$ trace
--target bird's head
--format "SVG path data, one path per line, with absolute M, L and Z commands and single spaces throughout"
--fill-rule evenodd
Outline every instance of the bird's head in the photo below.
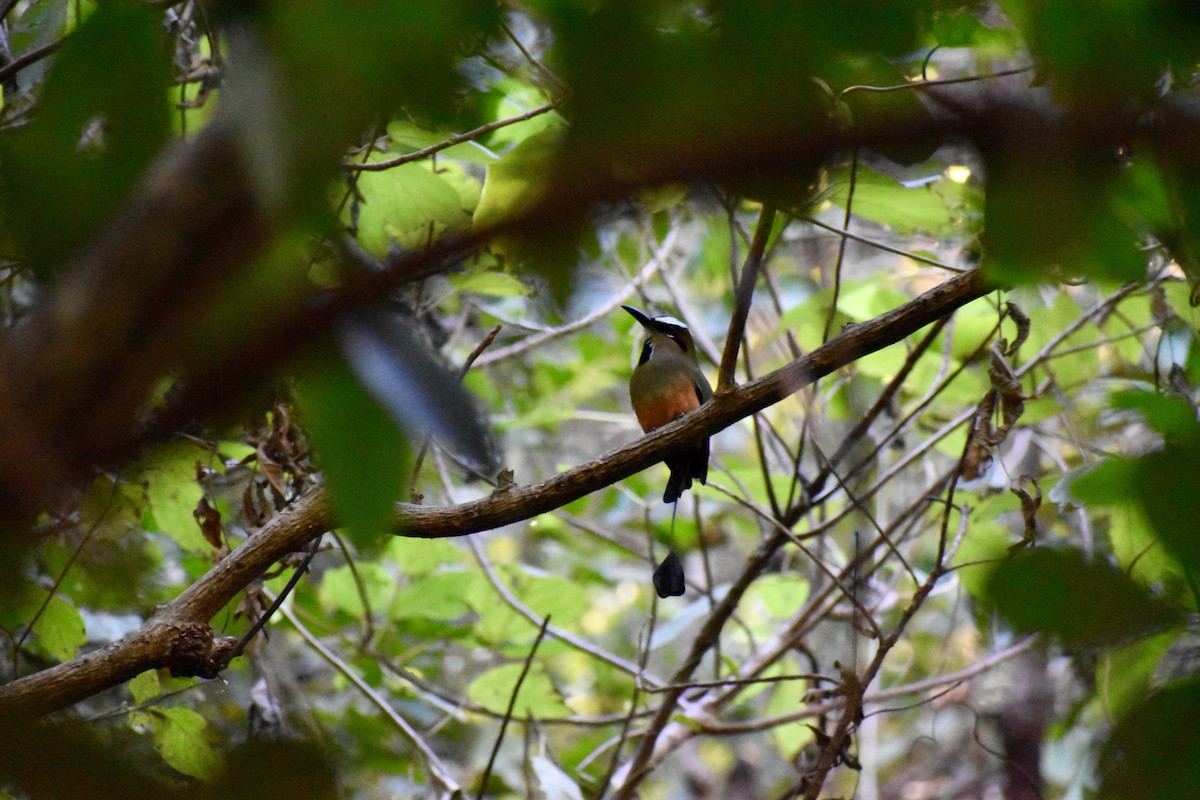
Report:
M 687 325 L 673 316 L 650 317 L 638 309 L 627 305 L 621 306 L 641 324 L 648 334 L 639 363 L 644 363 L 653 357 L 655 347 L 676 347 L 683 353 L 695 358 L 693 337 Z

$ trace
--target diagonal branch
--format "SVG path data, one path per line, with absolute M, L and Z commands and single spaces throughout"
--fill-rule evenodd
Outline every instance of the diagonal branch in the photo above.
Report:
M 767 242 L 776 214 L 775 207 L 765 204 L 761 210 L 752 241 L 736 289 L 735 302 L 721 360 L 716 394 L 723 394 L 734 387 L 737 358 L 743 339 L 753 294 Z
M 987 293 L 991 288 L 977 271 L 955 277 L 898 308 L 868 322 L 845 329 L 826 344 L 781 369 L 718 396 L 693 413 L 615 451 L 535 485 L 494 492 L 485 498 L 453 506 L 429 507 L 401 504 L 396 511 L 397 534 L 425 539 L 458 536 L 489 530 L 545 513 L 630 476 L 660 461 L 665 454 L 698 437 L 711 435 L 779 401 L 824 375 L 909 336 L 928 324 Z M 140 629 L 119 642 L 76 659 L 0 686 L 0 715 L 12 711 L 43 713 L 64 708 L 126 681 L 145 670 L 167 666 L 182 674 L 206 674 L 213 656 L 194 641 L 207 627 L 207 621 L 278 559 L 335 526 L 323 488 L 306 494 L 248 539 L 177 598 L 159 609 Z M 188 637 L 187 648 L 180 646 L 181 631 Z

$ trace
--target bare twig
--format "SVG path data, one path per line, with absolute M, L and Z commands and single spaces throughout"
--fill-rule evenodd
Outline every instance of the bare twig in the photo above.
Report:
M 14 59 L 6 65 L 0 68 L 0 82 L 5 81 L 26 67 L 48 56 L 57 50 L 63 43 L 65 39 L 59 39 L 29 51 Z
M 761 210 L 752 241 L 736 289 L 735 302 L 721 359 L 716 394 L 728 393 L 735 384 L 735 370 L 753 295 L 768 238 L 777 213 L 772 205 L 764 205 Z
M 519 115 L 489 123 L 462 134 L 454 134 L 443 141 L 416 151 L 383 161 L 373 162 L 355 162 L 343 164 L 343 169 L 352 172 L 385 171 L 415 161 L 420 160 L 453 146 L 474 140 L 503 127 L 527 120 L 554 110 L 554 104 L 546 104 Z
M 481 777 L 477 800 L 482 800 L 507 727 L 512 718 L 515 705 L 522 685 L 532 665 L 537 650 L 547 631 L 551 615 L 547 615 L 543 620 L 536 637 L 526 657 L 521 671 L 514 686 L 498 733 L 484 771 Z
M 486 354 L 478 362 L 482 368 L 514 357 L 562 336 L 585 328 L 610 314 L 619 306 L 626 301 L 648 280 L 666 264 L 678 240 L 680 226 L 677 219 L 651 258 L 628 285 L 597 306 L 589 313 L 572 322 L 525 338 L 515 343 Z
M 430 746 L 410 724 L 395 710 L 387 700 L 374 689 L 349 665 L 328 648 L 285 606 L 281 606 L 281 613 L 316 652 L 343 675 L 376 706 L 400 733 L 412 743 L 421 754 L 432 778 L 451 795 L 461 792 L 461 788 L 451 775 L 448 769 Z

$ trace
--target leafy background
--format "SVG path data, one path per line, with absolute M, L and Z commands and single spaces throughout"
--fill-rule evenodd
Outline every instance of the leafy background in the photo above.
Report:
M 1197 15 L 1188 3 L 722 2 L 111 3 L 26 0 L 5 4 L 0 186 L 3 217 L 0 488 L 4 536 L 0 713 L 22 732 L 0 748 L 0 774 L 8 796 L 171 796 L 816 797 L 1187 797 L 1196 783 L 1197 491 L 1195 252 Z M 520 491 L 640 438 L 625 392 L 639 336 L 623 302 L 686 319 L 713 378 L 739 306 L 738 277 L 761 258 L 735 374 L 741 383 L 772 372 L 974 268 L 997 288 L 902 342 L 870 352 L 714 436 L 711 480 L 672 509 L 657 503 L 666 471 L 658 465 L 521 521 L 464 537 L 411 537 L 394 521 L 397 500 L 471 516 L 471 501 Z M 263 574 L 245 575 L 233 600 L 200 616 L 220 635 L 242 637 L 278 595 L 288 598 L 217 680 L 110 667 L 105 691 L 51 704 L 61 725 L 20 715 L 22 681 L 82 675 L 84 654 L 147 629 L 154 611 L 216 572 L 250 536 L 268 536 L 326 485 L 338 526 Z M 691 584 L 685 598 L 656 602 L 648 576 L 669 547 L 681 553 Z

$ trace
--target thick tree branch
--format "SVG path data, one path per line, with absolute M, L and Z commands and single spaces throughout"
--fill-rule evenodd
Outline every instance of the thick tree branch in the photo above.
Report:
M 868 322 L 846 328 L 826 344 L 781 369 L 717 397 L 693 413 L 615 451 L 536 485 L 495 492 L 486 498 L 454 506 L 429 507 L 399 504 L 395 524 L 399 536 L 438 538 L 470 534 L 522 521 L 552 510 L 645 469 L 682 444 L 715 433 L 779 401 L 812 382 L 868 354 L 899 341 L 991 290 L 977 271 L 955 277 L 898 308 Z M 179 630 L 190 636 L 280 557 L 300 549 L 312 538 L 334 526 L 324 490 L 310 492 L 253 535 L 171 603 L 162 606 L 142 628 L 119 643 L 0 687 L 0 715 L 10 711 L 45 712 L 65 708 L 87 697 L 120 684 L 144 670 L 168 666 L 180 672 L 203 675 L 213 660 L 192 644 L 185 650 L 193 658 L 180 664 Z

